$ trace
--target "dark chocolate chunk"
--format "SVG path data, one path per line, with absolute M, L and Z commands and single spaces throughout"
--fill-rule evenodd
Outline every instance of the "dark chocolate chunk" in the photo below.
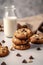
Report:
M 22 27 L 18 22 L 17 26 L 17 30 L 22 28 Z
M 32 56 L 30 56 L 29 59 L 34 59 L 34 57 Z
M 22 56 L 18 53 L 17 52 L 16 56 L 20 57 Z
M 25 33 L 26 31 L 23 27 L 22 32 L 24 31 Z
M 27 61 L 25 59 L 21 62 L 23 63 L 27 63 Z
M 3 25 L 0 25 L 0 28 L 3 28 Z
M 0 44 L 2 47 L 1 41 Z
M 41 50 L 40 46 L 39 48 L 38 46 L 37 50 Z
M 36 40 L 39 40 L 39 38 L 36 38 Z
M 21 32 L 25 31 L 24 27 L 21 31 Z
M 2 62 L 1 65 L 6 65 L 6 63 L 4 62 Z
M 1 27 L 0 32 L 4 32 L 4 31 Z
M 6 46 L 4 47 L 8 49 L 8 46 Z
M 0 27 L 1 29 L 1 24 Z
M 27 25 L 22 25 L 18 23 L 17 25 L 17 29 L 25 28 L 29 28 L 28 27 Z
M 22 28 L 28 28 L 28 26 L 27 25 L 23 25 Z
M 5 43 L 5 40 L 2 40 L 2 43 Z

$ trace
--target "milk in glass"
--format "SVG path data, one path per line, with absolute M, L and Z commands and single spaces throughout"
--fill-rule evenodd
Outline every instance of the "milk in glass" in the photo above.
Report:
M 16 31 L 17 25 L 17 18 L 14 13 L 14 6 L 12 6 L 11 10 L 9 7 L 9 10 L 7 6 L 6 9 L 5 17 L 3 18 L 4 28 L 4 33 L 6 37 L 12 37 L 15 31 Z

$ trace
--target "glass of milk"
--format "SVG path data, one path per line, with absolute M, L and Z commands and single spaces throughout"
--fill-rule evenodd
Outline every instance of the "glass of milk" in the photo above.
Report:
M 4 33 L 6 37 L 13 37 L 13 35 L 16 30 L 17 26 L 17 16 L 16 18 L 15 8 L 13 4 L 11 7 L 5 7 L 5 16 L 3 17 L 4 29 Z

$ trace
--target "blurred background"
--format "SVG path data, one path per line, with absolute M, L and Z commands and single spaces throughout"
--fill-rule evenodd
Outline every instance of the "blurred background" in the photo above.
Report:
M 11 5 L 15 5 L 16 9 L 16 11 L 17 17 L 22 18 L 35 15 L 43 13 L 43 0 L 0 0 L 0 18 L 3 18 L 4 14 L 4 8 L 7 4 L 8 6 Z

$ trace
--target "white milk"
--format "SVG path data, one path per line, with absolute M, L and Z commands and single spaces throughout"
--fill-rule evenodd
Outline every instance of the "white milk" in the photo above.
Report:
M 4 32 L 5 36 L 10 37 L 12 37 L 15 31 L 16 31 L 17 25 L 17 18 L 15 17 L 6 17 L 3 19 L 4 25 Z

